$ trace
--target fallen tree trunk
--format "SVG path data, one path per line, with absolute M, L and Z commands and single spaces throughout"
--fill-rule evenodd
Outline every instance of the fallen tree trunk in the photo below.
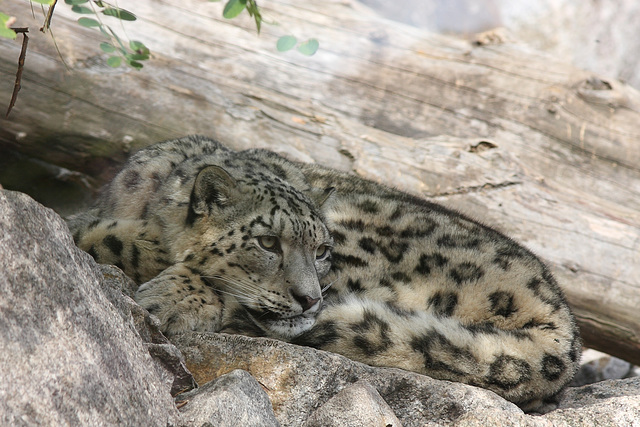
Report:
M 400 187 L 462 210 L 522 241 L 551 264 L 576 313 L 586 344 L 640 365 L 640 94 L 617 81 L 607 81 L 525 48 L 522 44 L 505 42 L 486 34 L 475 43 L 438 36 L 380 19 L 354 2 L 259 2 L 272 19 L 287 25 L 287 32 L 320 39 L 320 51 L 310 59 L 294 52 L 277 54 L 274 40 L 287 33 L 279 27 L 265 26 L 259 39 L 249 17 L 228 21 L 221 18 L 221 6 L 193 0 L 138 1 L 123 5 L 142 18 L 126 29 L 131 38 L 143 40 L 155 53 L 142 72 L 107 67 L 98 48 L 100 33 L 77 26 L 74 14 L 61 4 L 52 20 L 57 43 L 71 70 L 66 70 L 47 37 L 33 32 L 40 24 L 31 20 L 29 7 L 16 3 L 3 4 L 4 11 L 18 17 L 19 25 L 33 28 L 19 98 L 9 119 L 0 119 L 0 150 L 17 152 L 69 169 L 65 177 L 81 172 L 94 178 L 93 190 L 106 181 L 130 152 L 155 141 L 195 133 L 211 135 L 235 148 L 266 147 L 298 160 L 319 162 Z M 0 101 L 9 103 L 20 43 L 0 39 Z

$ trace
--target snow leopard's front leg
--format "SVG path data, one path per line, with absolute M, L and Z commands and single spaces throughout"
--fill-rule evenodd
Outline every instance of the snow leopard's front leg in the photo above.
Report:
M 151 313 L 159 318 L 164 333 L 170 335 L 188 331 L 216 332 L 221 329 L 222 318 L 224 313 L 224 299 L 205 283 L 199 274 L 192 269 L 182 264 L 177 264 L 168 268 L 151 280 L 141 285 L 135 295 L 135 301 Z
M 99 217 L 93 210 L 68 218 L 67 223 L 78 247 L 90 254 L 98 263 L 115 265 L 121 269 L 138 284 L 147 281 L 164 270 L 173 262 L 162 241 L 162 233 L 158 226 L 147 220 L 133 219 L 116 219 Z

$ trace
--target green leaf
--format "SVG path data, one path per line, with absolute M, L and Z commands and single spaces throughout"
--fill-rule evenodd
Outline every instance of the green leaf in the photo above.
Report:
M 0 37 L 12 39 L 16 39 L 17 35 L 14 31 L 4 26 L 1 26 L 0 29 Z
M 253 0 L 248 0 L 247 5 L 247 11 L 249 15 L 253 17 L 256 25 L 257 33 L 260 34 L 262 19 L 262 17 L 259 9 L 257 3 Z
M 223 13 L 223 17 L 227 19 L 231 19 L 237 16 L 245 9 L 246 5 L 246 0 L 229 0 L 225 6 Z
M 72 6 L 72 11 L 77 13 L 84 14 L 94 14 L 94 11 L 91 9 L 84 6 L 81 6 L 76 5 Z
M 107 53 L 111 53 L 115 51 L 116 51 L 116 49 L 112 44 L 105 42 L 101 42 L 100 45 L 101 50 Z
M 283 52 L 287 51 L 291 49 L 297 44 L 297 40 L 296 37 L 290 35 L 286 35 L 279 38 L 277 42 L 276 47 L 278 51 Z
M 257 2 L 251 1 L 247 7 L 247 12 L 249 12 L 249 16 L 253 16 L 253 19 L 256 23 L 256 30 L 260 35 L 260 29 L 262 26 L 262 16 L 260 13 L 260 9 L 258 9 L 258 5 L 255 3 Z
M 65 3 L 69 5 L 78 5 L 83 4 L 88 2 L 90 0 L 65 0 Z
M 139 54 L 135 53 L 137 54 L 127 54 L 125 55 L 127 60 L 130 61 L 134 61 L 145 60 L 149 59 L 149 55 L 143 54 Z
M 45 5 L 50 5 L 54 3 L 54 0 L 30 0 L 33 2 Z
M 102 25 L 96 20 L 92 18 L 89 18 L 83 17 L 78 19 L 78 23 L 83 26 L 86 27 L 98 27 Z
M 130 48 L 135 52 L 140 53 L 138 54 L 148 55 L 150 54 L 150 50 L 141 42 L 137 41 L 130 41 L 129 44 Z
M 317 39 L 310 39 L 298 45 L 297 49 L 299 52 L 305 55 L 310 56 L 315 54 L 319 47 L 319 43 Z
M 17 34 L 7 26 L 7 24 L 11 18 L 11 17 L 5 14 L 0 12 L 0 37 L 15 39 L 17 36 Z
M 127 61 L 128 65 L 132 66 L 131 67 L 136 69 L 139 70 L 143 68 L 143 64 L 140 63 L 136 61 L 130 60 L 131 61 Z
M 107 59 L 107 65 L 109 65 L 111 67 L 116 68 L 120 66 L 122 59 L 120 56 L 112 56 Z
M 135 15 L 128 11 L 120 8 L 108 7 L 101 11 L 105 15 L 112 16 L 125 21 L 134 21 L 137 19 Z

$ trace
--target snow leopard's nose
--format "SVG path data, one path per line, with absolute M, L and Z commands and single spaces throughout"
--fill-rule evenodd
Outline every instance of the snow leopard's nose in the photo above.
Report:
M 320 301 L 320 298 L 314 298 L 308 295 L 297 295 L 296 293 L 292 293 L 292 294 L 294 298 L 301 306 L 303 310 L 303 312 L 308 310 L 312 308 L 314 305 Z

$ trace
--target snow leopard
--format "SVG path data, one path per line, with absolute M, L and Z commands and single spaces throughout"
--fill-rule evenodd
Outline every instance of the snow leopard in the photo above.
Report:
M 465 215 L 418 196 L 347 173 L 318 165 L 291 161 L 271 151 L 256 149 L 234 151 L 214 140 L 198 135 L 153 144 L 132 156 L 90 209 L 74 216 L 67 221 L 77 244 L 98 262 L 117 265 L 139 285 L 134 299 L 158 319 L 168 337 L 187 331 L 218 332 L 268 337 L 330 351 L 370 365 L 399 368 L 442 379 L 486 388 L 530 411 L 553 399 L 572 378 L 579 364 L 581 345 L 577 326 L 563 293 L 547 266 L 532 252 L 505 235 Z

